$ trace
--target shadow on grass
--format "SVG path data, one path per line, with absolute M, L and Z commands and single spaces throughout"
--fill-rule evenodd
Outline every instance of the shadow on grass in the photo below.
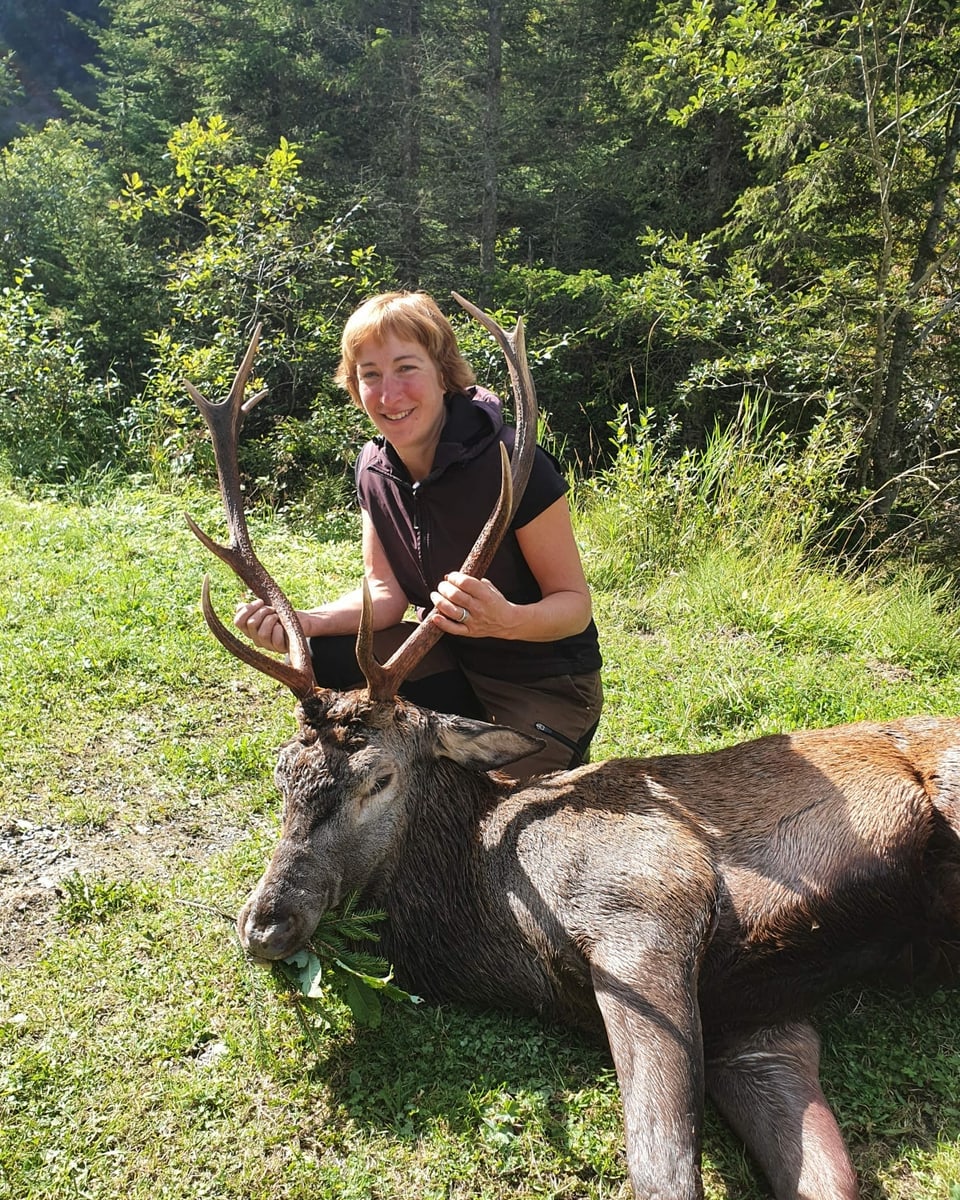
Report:
M 389 1010 L 379 1031 L 359 1029 L 333 1047 L 329 1057 L 317 1064 L 316 1072 L 345 1116 L 367 1131 L 385 1131 L 400 1141 L 414 1143 L 422 1138 L 461 1143 L 481 1174 L 509 1175 L 526 1165 L 532 1152 L 539 1156 L 546 1171 L 580 1179 L 602 1177 L 609 1185 L 625 1178 L 618 1090 L 607 1050 L 563 1029 L 545 1027 L 532 1018 L 499 1013 L 469 1013 L 450 1007 L 426 1007 Z
M 911 1162 L 934 1157 L 939 1147 L 949 1146 L 941 1169 L 948 1183 L 960 1183 L 960 1005 L 960 990 L 938 990 L 922 994 L 904 994 L 877 990 L 860 992 L 850 989 L 824 1005 L 816 1020 L 823 1042 L 821 1079 L 851 1151 L 861 1184 L 861 1200 L 879 1200 L 893 1195 L 954 1200 L 932 1176 L 910 1186 Z M 894 1178 L 899 1179 L 902 1190 L 890 1190 Z
M 553 1175 L 555 1196 L 577 1196 L 577 1185 L 604 1188 L 591 1194 L 628 1196 L 618 1089 L 608 1052 L 577 1034 L 518 1016 L 425 1007 L 389 1009 L 379 1030 L 358 1029 L 334 1043 L 313 1071 L 346 1121 L 411 1146 L 425 1138 L 465 1145 L 464 1158 L 480 1176 L 519 1177 L 531 1170 L 531 1155 L 539 1155 L 539 1169 Z M 938 992 L 924 996 L 850 991 L 825 1004 L 816 1020 L 824 1042 L 822 1073 L 824 1088 L 847 1139 L 861 1184 L 862 1200 L 885 1200 L 890 1196 L 942 1197 L 942 1190 L 926 1179 L 910 1183 L 911 1163 L 932 1158 L 943 1143 L 956 1143 L 955 1163 L 960 1164 L 960 992 Z M 771 1193 L 738 1141 L 708 1105 L 705 1127 L 704 1168 L 708 1197 L 765 1200 Z M 890 1190 L 895 1177 L 907 1190 Z

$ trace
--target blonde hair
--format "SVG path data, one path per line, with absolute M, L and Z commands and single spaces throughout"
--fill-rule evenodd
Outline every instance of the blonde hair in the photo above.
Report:
M 454 330 L 431 296 L 424 292 L 391 292 L 373 296 L 361 304 L 348 319 L 341 338 L 341 358 L 334 378 L 336 383 L 347 390 L 355 404 L 360 405 L 357 366 L 361 347 L 369 339 L 381 344 L 390 334 L 406 341 L 414 341 L 425 349 L 440 371 L 444 391 L 462 391 L 475 383 L 474 371 L 460 353 Z

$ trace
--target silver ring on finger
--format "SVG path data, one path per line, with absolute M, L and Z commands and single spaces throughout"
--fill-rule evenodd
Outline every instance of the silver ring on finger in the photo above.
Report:
M 465 624 L 469 619 L 470 615 L 468 611 L 465 607 L 461 607 L 461 611 L 460 615 L 458 619 L 458 623 Z

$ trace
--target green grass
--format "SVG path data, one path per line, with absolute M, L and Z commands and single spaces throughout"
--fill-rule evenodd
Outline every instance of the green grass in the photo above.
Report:
M 16 846 L 23 829 L 52 829 L 79 864 L 63 874 L 58 895 L 35 878 L 16 901 L 18 859 L 0 857 L 0 888 L 15 897 L 0 913 L 0 1200 L 67 1198 L 294 1200 L 625 1199 L 626 1187 L 618 1095 L 607 1055 L 564 1031 L 519 1018 L 388 1004 L 380 1030 L 356 1029 L 344 1008 L 315 1048 L 271 976 L 244 961 L 229 923 L 259 873 L 276 831 L 273 750 L 292 730 L 291 700 L 283 689 L 230 659 L 205 631 L 196 602 L 208 556 L 184 528 L 183 506 L 213 531 L 219 520 L 214 500 L 127 490 L 83 507 L 0 497 L 0 847 Z M 619 533 L 588 510 L 579 528 L 593 578 L 606 662 L 607 703 L 595 757 L 709 748 L 770 730 L 927 711 L 960 712 L 960 656 L 955 598 L 911 568 L 879 578 L 846 578 L 796 552 L 798 541 L 697 535 L 659 571 L 622 553 L 620 576 L 610 570 Z M 908 999 L 865 993 L 832 1001 L 821 1015 L 825 1086 L 852 1149 L 866 1200 L 958 1200 L 960 1176 L 960 994 Z M 319 543 L 260 517 L 253 530 L 264 559 L 301 604 L 356 583 L 360 562 L 354 543 Z M 710 1114 L 706 1145 L 709 1200 L 757 1200 L 767 1194 L 739 1146 Z M 240 591 L 216 566 L 214 596 L 226 615 Z M 636 545 L 654 545 L 661 532 L 635 528 Z

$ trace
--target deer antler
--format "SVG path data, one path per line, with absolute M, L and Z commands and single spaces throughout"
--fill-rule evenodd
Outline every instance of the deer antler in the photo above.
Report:
M 465 574 L 481 577 L 486 573 L 513 517 L 529 478 L 536 444 L 537 411 L 535 389 L 526 358 L 522 320 L 518 320 L 513 333 L 508 333 L 487 314 L 454 292 L 453 297 L 464 310 L 487 329 L 498 343 L 506 359 L 517 409 L 517 429 L 511 465 L 501 443 L 502 482 L 500 498 L 461 568 Z M 363 585 L 363 610 L 357 644 L 357 657 L 373 699 L 388 699 L 395 695 L 403 682 L 443 634 L 432 621 L 424 620 L 382 666 L 376 661 L 373 652 L 372 606 L 365 579 Z
M 315 690 L 316 682 L 306 637 L 294 610 L 286 596 L 261 563 L 252 549 L 244 511 L 237 454 L 237 440 L 244 417 L 268 392 L 263 390 L 244 401 L 243 397 L 258 347 L 262 326 L 257 324 L 226 400 L 211 403 L 187 380 L 184 385 L 203 416 L 211 436 L 230 539 L 229 546 L 217 543 L 198 527 L 189 514 L 185 514 L 189 527 L 208 550 L 229 565 L 254 594 L 274 608 L 287 636 L 289 662 L 273 658 L 242 641 L 225 627 L 215 612 L 210 599 L 209 577 L 204 578 L 202 593 L 202 610 L 210 630 L 227 650 L 241 660 L 283 683 L 301 700 Z

